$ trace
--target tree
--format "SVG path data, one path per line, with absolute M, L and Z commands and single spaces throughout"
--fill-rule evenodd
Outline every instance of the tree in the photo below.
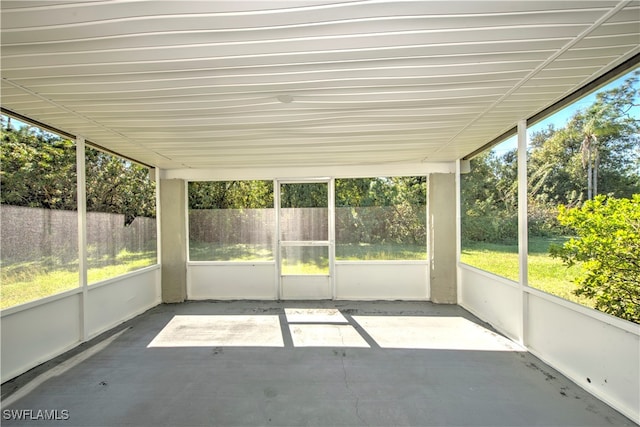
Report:
M 33 127 L 26 125 L 16 130 L 3 116 L 2 141 L 0 152 L 2 191 L 0 195 L 0 203 L 9 205 L 62 210 L 77 210 L 77 198 L 76 145 L 71 141 Z M 155 217 L 155 183 L 149 179 L 149 170 L 145 167 L 98 150 L 87 147 L 85 151 L 86 168 L 87 211 L 125 214 L 125 224 L 130 224 L 136 216 Z
M 562 234 L 565 230 L 557 221 L 556 205 L 579 206 L 599 193 L 622 197 L 629 197 L 640 192 L 640 121 L 634 113 L 638 100 L 637 84 L 640 73 L 635 72 L 618 87 L 598 93 L 593 103 L 585 109 L 575 112 L 564 127 L 558 129 L 549 126 L 532 134 L 528 154 L 529 233 L 533 236 L 545 236 Z M 517 237 L 517 166 L 515 150 L 499 155 L 494 151 L 484 153 L 472 159 L 470 173 L 462 176 L 462 238 L 466 241 L 482 241 L 496 243 L 513 242 Z
M 3 189 L 0 193 L 0 203 L 9 205 L 39 208 L 67 210 L 77 210 L 76 193 L 76 153 L 75 146 L 71 141 L 62 139 L 52 134 L 40 131 L 36 128 L 25 126 L 17 130 L 8 123 L 2 130 L 2 141 L 0 148 L 0 163 L 2 167 L 0 174 Z
M 124 214 L 125 218 L 125 224 L 129 225 L 136 217 L 155 217 L 155 182 L 149 179 L 149 170 L 145 167 L 101 151 L 87 147 L 85 151 L 86 186 L 86 195 L 87 211 Z
M 640 192 L 640 175 L 638 165 L 640 151 L 640 120 L 633 113 L 638 101 L 637 83 L 640 73 L 636 72 L 626 79 L 621 86 L 598 93 L 593 104 L 582 110 L 577 111 L 563 128 L 557 129 L 549 127 L 532 135 L 529 156 L 529 169 L 530 191 L 535 188 L 534 194 L 542 200 L 575 206 L 597 194 L 612 194 L 617 197 L 629 197 L 633 194 Z
M 281 206 L 285 208 L 324 207 L 328 207 L 328 194 L 327 185 L 324 183 L 289 183 L 281 185 Z
M 561 259 L 566 266 L 582 263 L 582 273 L 574 280 L 578 287 L 575 291 L 575 295 L 583 295 L 595 299 L 595 308 L 605 312 L 640 324 L 640 194 L 636 194 L 630 199 L 619 199 L 600 195 L 589 201 L 579 208 L 560 207 L 559 220 L 562 224 L 575 230 L 577 237 L 569 240 L 563 246 L 553 245 L 550 250 L 552 256 Z
M 274 202 L 272 181 L 246 180 L 242 181 L 191 182 L 189 182 L 189 209 L 231 209 L 252 208 L 257 209 L 268 208 L 272 208 Z
M 387 177 L 344 179 L 336 179 L 336 203 L 337 211 L 336 218 L 338 237 L 342 242 L 357 243 L 409 244 L 423 244 L 426 240 L 426 176 L 410 176 L 408 177 Z
M 517 239 L 517 158 L 515 149 L 499 155 L 494 152 L 484 153 L 471 160 L 471 172 L 462 176 L 461 191 L 462 211 L 465 213 L 462 218 L 462 241 L 477 241 L 497 243 L 514 243 Z

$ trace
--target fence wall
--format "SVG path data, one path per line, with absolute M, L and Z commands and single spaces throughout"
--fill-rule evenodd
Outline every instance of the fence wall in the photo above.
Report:
M 70 260 L 78 258 L 78 215 L 76 211 L 70 211 L 0 205 L 0 244 L 3 261 L 10 260 L 27 261 L 49 256 Z M 123 214 L 118 214 L 95 212 L 87 212 L 87 245 L 95 251 L 90 256 L 116 255 L 120 250 L 125 249 L 134 252 L 153 249 L 156 238 L 156 218 L 137 217 L 130 225 L 125 225 L 125 218 Z
M 336 207 L 336 239 L 338 243 L 370 243 L 391 240 L 407 243 L 424 242 L 426 237 L 426 211 L 424 206 L 416 207 L 405 211 L 393 206 L 379 207 Z M 270 245 L 273 241 L 273 236 L 275 225 L 275 209 L 204 209 L 189 211 L 189 236 L 191 241 L 228 244 L 242 243 Z M 282 208 L 280 228 L 283 240 L 328 240 L 328 210 L 324 208 Z

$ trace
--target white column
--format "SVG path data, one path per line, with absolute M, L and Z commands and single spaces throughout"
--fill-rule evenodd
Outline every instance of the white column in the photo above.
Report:
M 528 305 L 526 288 L 528 285 L 528 205 L 527 174 L 527 124 L 526 120 L 520 120 L 517 127 L 518 131 L 518 233 L 519 261 L 519 280 L 521 299 L 522 316 L 520 327 L 519 336 L 521 343 L 526 346 L 527 342 L 526 335 L 528 314 L 527 309 Z
M 280 199 L 280 182 L 274 179 L 273 184 L 274 198 L 275 220 L 274 229 L 273 250 L 275 265 L 275 282 L 276 288 L 275 293 L 277 301 L 282 299 L 281 290 L 281 260 L 280 237 L 280 216 L 281 212 L 280 207 L 281 204 Z
M 457 273 L 456 254 L 457 244 L 454 237 L 456 235 L 455 174 L 451 173 L 444 174 L 438 173 L 429 175 L 428 182 L 428 210 L 429 244 L 428 248 L 429 260 L 429 276 L 430 298 L 433 303 L 454 304 L 458 303 L 457 290 Z
M 179 179 L 161 179 L 160 184 L 161 236 L 161 279 L 162 301 L 166 303 L 174 303 L 183 302 L 187 297 L 186 286 L 187 275 L 186 271 L 187 255 L 187 220 L 185 207 L 187 202 L 186 191 L 186 181 Z
M 462 209 L 461 202 L 462 204 L 461 193 L 461 172 L 462 168 L 461 166 L 462 160 L 458 159 L 456 162 L 455 183 L 455 205 L 456 226 L 455 230 L 456 242 L 456 291 L 457 303 L 460 304 L 462 297 L 462 287 L 459 270 L 460 258 L 462 249 L 461 234 L 461 221 Z
M 329 269 L 331 293 L 331 297 L 334 301 L 337 296 L 336 282 L 335 277 L 335 211 L 336 213 L 335 204 L 335 179 L 331 178 L 328 183 L 328 234 L 329 246 L 328 250 L 329 254 Z
M 153 178 L 155 182 L 155 196 L 156 210 L 156 263 L 161 265 L 162 255 L 162 232 L 161 221 L 162 215 L 160 199 L 160 190 L 161 170 L 156 167 L 149 173 L 153 173 Z M 162 302 L 162 288 L 161 275 L 159 275 L 156 285 L 156 289 L 158 301 Z
M 85 138 L 76 136 L 76 158 L 77 180 L 77 199 L 78 221 L 78 245 L 79 267 L 79 286 L 82 288 L 80 314 L 81 312 L 80 327 L 80 340 L 83 342 L 88 339 L 88 314 L 86 309 L 88 302 L 87 253 L 87 235 L 86 212 L 86 177 L 85 154 Z

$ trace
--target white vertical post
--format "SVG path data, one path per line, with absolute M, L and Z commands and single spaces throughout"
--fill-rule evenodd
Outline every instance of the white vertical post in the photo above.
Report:
M 80 339 L 83 342 L 88 339 L 88 310 L 87 312 L 88 296 L 87 259 L 87 227 L 86 204 L 86 177 L 85 154 L 85 138 L 78 136 L 76 138 L 76 158 L 77 180 L 77 199 L 78 221 L 78 244 L 79 266 L 79 284 L 82 289 L 81 300 Z
M 528 341 L 526 336 L 528 317 L 528 304 L 526 288 L 528 285 L 528 200 L 527 177 L 527 124 L 526 120 L 520 120 L 517 125 L 518 135 L 518 154 L 517 158 L 518 172 L 518 237 L 519 259 L 519 280 L 521 299 L 521 306 L 522 314 L 519 335 L 520 343 L 526 346 Z
M 435 250 L 434 251 L 433 230 L 433 225 L 434 223 L 431 212 L 433 207 L 431 201 L 431 196 L 432 184 L 431 186 L 432 175 L 430 174 L 427 179 L 426 210 L 426 236 L 427 258 L 428 263 L 427 268 L 427 284 L 428 288 L 427 293 L 427 298 L 432 302 L 432 285 L 431 281 Z
M 281 203 L 280 198 L 280 182 L 275 178 L 273 182 L 274 200 L 275 218 L 274 231 L 275 233 L 273 241 L 273 249 L 275 264 L 275 284 L 276 288 L 275 291 L 276 299 L 280 300 L 282 296 L 281 293 L 281 264 L 280 231 L 280 207 Z
M 335 179 L 331 178 L 328 183 L 328 219 L 329 259 L 329 270 L 332 301 L 336 299 L 337 293 L 335 275 L 335 201 Z
M 431 301 L 431 269 L 432 245 L 431 238 L 432 234 L 430 216 L 431 209 L 430 208 L 430 197 L 429 195 L 431 174 L 425 174 L 426 179 L 425 186 L 426 184 L 425 200 L 424 200 L 426 208 L 425 211 L 425 225 L 426 229 L 425 242 L 424 242 L 427 253 L 426 289 L 426 297 L 428 301 Z
M 461 202 L 462 204 L 461 193 L 461 164 L 462 160 L 458 159 L 456 162 L 455 179 L 455 192 L 456 214 L 456 282 L 457 290 L 456 295 L 458 304 L 462 303 L 462 286 L 460 278 L 460 269 L 459 267 L 462 247 L 461 238 L 461 221 L 462 209 Z
M 156 217 L 156 264 L 161 264 L 162 256 L 161 246 L 162 240 L 161 214 L 160 191 L 160 186 L 161 174 L 160 169 L 156 167 L 154 170 L 155 189 Z M 156 283 L 157 300 L 159 304 L 162 300 L 162 284 L 161 273 Z
M 184 212 L 183 216 L 184 220 L 183 226 L 183 230 L 185 238 L 184 247 L 185 252 L 184 257 L 186 261 L 185 270 L 185 280 L 184 284 L 185 288 L 184 294 L 186 299 L 188 299 L 191 288 L 189 269 L 188 265 L 190 258 L 190 245 L 189 218 L 189 194 L 188 190 L 189 186 L 189 181 L 184 179 L 183 186 L 184 201 L 183 206 Z

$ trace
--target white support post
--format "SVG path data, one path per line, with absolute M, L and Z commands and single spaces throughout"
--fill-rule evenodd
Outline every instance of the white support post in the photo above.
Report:
M 162 255 L 161 247 L 162 239 L 161 214 L 160 191 L 160 187 L 161 173 L 160 169 L 156 167 L 153 171 L 154 173 L 155 187 L 156 219 L 156 263 L 161 265 Z M 162 292 L 161 275 L 159 275 L 156 284 L 157 299 L 159 303 L 162 301 Z
M 457 302 L 459 305 L 462 301 L 462 286 L 460 278 L 460 271 L 459 267 L 462 248 L 461 235 L 461 221 L 462 209 L 461 202 L 462 204 L 461 193 L 461 159 L 456 160 L 455 183 L 455 192 L 456 214 L 456 270 Z
M 335 300 L 337 296 L 336 282 L 335 277 L 335 207 L 335 178 L 330 178 L 328 185 L 328 219 L 329 259 L 329 267 L 330 283 L 332 300 Z
M 78 245 L 79 267 L 79 284 L 82 289 L 81 299 L 80 340 L 83 342 L 88 340 L 88 314 L 87 310 L 88 298 L 87 257 L 87 227 L 86 204 L 86 177 L 85 154 L 85 138 L 78 136 L 76 138 L 76 157 L 77 179 L 77 199 L 78 221 Z
M 281 204 L 280 197 L 280 182 L 276 178 L 273 182 L 274 199 L 275 219 L 274 230 L 275 232 L 273 242 L 273 250 L 275 265 L 275 287 L 276 285 L 275 293 L 277 301 L 282 299 L 281 291 L 281 271 L 280 234 L 280 212 L 281 214 L 280 205 Z
M 183 189 L 185 197 L 183 206 L 184 210 L 183 214 L 185 219 L 183 225 L 184 236 L 186 236 L 185 248 L 186 250 L 185 258 L 188 264 L 190 260 L 190 246 L 189 217 L 189 181 L 184 179 L 183 185 Z M 187 288 L 189 286 L 187 283 Z
M 528 285 L 528 200 L 527 177 L 527 124 L 526 120 L 520 120 L 517 125 L 518 135 L 518 154 L 517 158 L 518 172 L 518 237 L 519 259 L 519 280 L 521 299 L 521 307 L 522 313 L 519 336 L 522 345 L 526 346 L 528 341 L 526 336 L 528 317 L 528 305 L 526 288 Z

